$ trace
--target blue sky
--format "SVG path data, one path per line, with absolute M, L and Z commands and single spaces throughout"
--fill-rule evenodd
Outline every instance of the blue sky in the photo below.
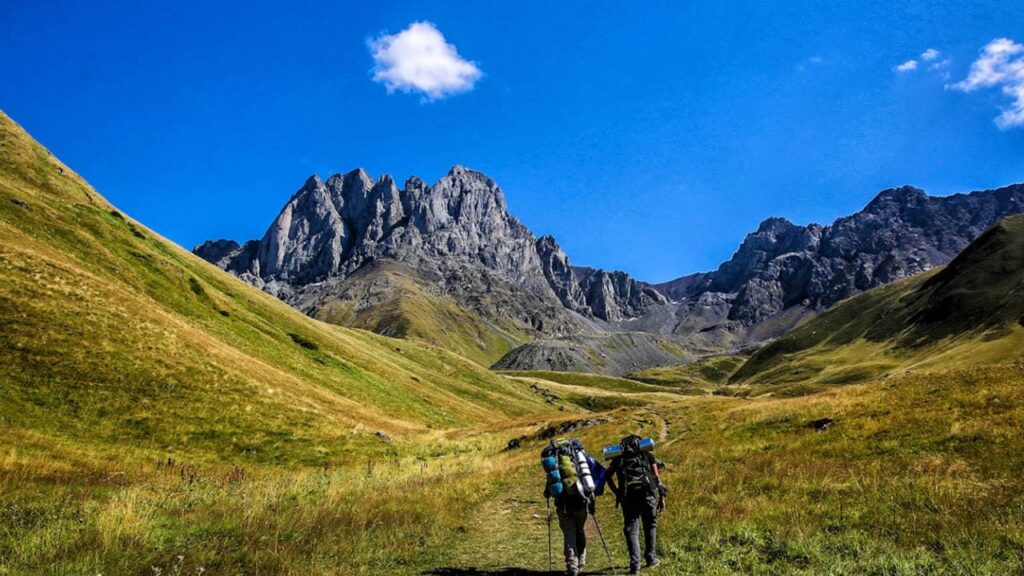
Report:
M 503 187 L 513 212 L 537 234 L 555 234 L 574 263 L 627 271 L 645 280 L 658 281 L 717 266 L 762 219 L 779 214 L 799 223 L 823 222 L 859 209 L 882 188 L 911 183 L 939 195 L 1024 181 L 1024 127 L 995 122 L 1013 111 L 1017 52 L 998 69 L 970 70 L 986 46 L 1001 38 L 1024 43 L 1024 2 L 567 2 L 247 2 L 176 2 L 170 3 L 6 0 L 0 8 L 0 107 L 125 211 L 186 248 L 206 238 L 258 238 L 290 195 L 314 172 L 323 176 L 359 167 L 403 181 L 413 173 L 433 182 L 458 163 L 486 172 Z M 430 22 L 458 54 L 452 79 L 441 78 L 424 92 L 391 60 L 375 66 L 374 51 L 416 22 Z

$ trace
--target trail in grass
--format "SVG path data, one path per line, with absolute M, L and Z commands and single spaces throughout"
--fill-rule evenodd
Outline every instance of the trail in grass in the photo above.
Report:
M 562 537 L 553 509 L 551 521 L 551 568 L 549 573 L 546 506 L 541 491 L 543 487 L 527 470 L 521 470 L 502 483 L 501 495 L 484 506 L 467 526 L 466 535 L 453 553 L 454 565 L 436 569 L 425 574 L 564 574 L 564 562 L 562 552 Z M 588 562 L 586 572 L 590 574 L 610 574 L 623 573 L 624 556 L 617 559 L 619 566 L 610 565 L 593 522 L 589 520 L 587 525 L 588 545 Z M 621 536 L 621 519 L 603 506 L 598 507 L 599 520 L 614 561 L 617 553 L 625 549 Z M 611 498 L 603 498 L 598 501 L 604 505 L 610 503 Z
M 652 411 L 652 414 L 659 424 L 659 444 L 664 444 L 668 441 L 669 435 L 669 426 L 668 422 L 661 414 L 656 411 Z
M 448 575 L 548 574 L 547 512 L 543 495 L 544 477 L 539 465 L 539 446 L 532 444 L 519 451 L 501 456 L 507 468 L 500 474 L 495 497 L 469 513 L 474 515 L 465 522 L 465 532 L 449 556 L 452 565 L 438 568 L 425 574 Z M 624 574 L 628 563 L 622 529 L 622 512 L 615 508 L 613 496 L 609 493 L 597 499 L 597 517 L 611 556 L 610 561 L 592 518 L 587 522 L 588 554 L 587 574 Z M 600 457 L 600 447 L 614 441 L 630 429 L 644 436 L 656 436 L 662 444 L 670 438 L 670 424 L 660 407 L 651 406 L 644 409 L 617 414 L 613 421 L 570 434 L 579 438 Z M 553 574 L 565 573 L 562 551 L 562 536 L 552 510 L 551 538 Z

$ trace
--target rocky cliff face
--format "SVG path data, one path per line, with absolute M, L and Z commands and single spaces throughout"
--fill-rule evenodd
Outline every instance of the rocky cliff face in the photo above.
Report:
M 484 174 L 457 166 L 432 186 L 414 176 L 400 190 L 389 175 L 375 181 L 360 169 L 324 180 L 312 176 L 289 200 L 262 238 L 241 245 L 231 240 L 209 241 L 194 248 L 196 254 L 310 313 L 316 313 L 353 293 L 344 282 L 370 263 L 396 261 L 416 272 L 408 276 L 424 284 L 424 292 L 452 300 L 501 326 L 503 338 L 518 327 L 543 336 L 563 336 L 602 328 L 587 319 L 612 322 L 641 314 L 650 304 L 667 301 L 658 292 L 620 272 L 573 269 L 553 238 L 538 239 L 509 212 L 501 188 Z M 377 300 L 349 302 L 357 308 L 383 304 Z
M 536 248 L 542 262 L 545 278 L 563 304 L 568 308 L 589 317 L 595 317 L 612 323 L 642 315 L 655 305 L 668 303 L 667 298 L 647 284 L 631 278 L 628 274 L 619 271 L 609 272 L 592 268 L 571 266 L 568 258 L 552 236 L 544 236 L 537 241 Z
M 688 301 L 683 314 L 702 314 L 696 301 L 718 302 L 717 316 L 726 307 L 725 319 L 747 327 L 768 320 L 793 307 L 818 310 L 865 290 L 945 264 L 999 218 L 1024 211 L 1024 185 L 943 197 L 932 197 L 911 186 L 882 191 L 862 210 L 824 227 L 816 224 L 801 227 L 781 218 L 766 219 L 756 231 L 748 235 L 732 258 L 712 273 L 688 276 L 654 287 L 681 301 Z
M 290 199 L 260 241 L 255 242 L 256 248 L 243 249 L 234 242 L 222 240 L 203 243 L 194 252 L 239 274 L 247 273 L 262 280 L 300 286 L 350 274 L 368 262 L 387 258 L 438 269 L 458 264 L 484 267 L 508 278 L 519 279 L 525 289 L 540 293 L 546 289 L 531 233 L 508 212 L 503 194 L 494 182 L 482 174 L 456 166 L 433 187 L 412 177 L 401 192 L 387 174 L 375 182 L 362 169 L 331 177 L 325 182 L 314 176 Z

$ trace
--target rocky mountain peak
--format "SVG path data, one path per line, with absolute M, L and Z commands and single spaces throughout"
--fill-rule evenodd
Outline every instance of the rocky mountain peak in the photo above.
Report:
M 424 189 L 428 186 L 424 180 L 417 176 L 410 176 L 406 181 L 403 186 L 403 190 L 420 190 Z
M 598 318 L 610 322 L 616 322 L 640 316 L 654 305 L 667 303 L 667 299 L 655 289 L 632 278 L 627 273 L 616 271 L 611 272 L 585 267 L 573 267 L 555 239 L 550 236 L 544 236 L 536 241 L 536 248 L 549 284 L 566 307 L 584 315 Z
M 800 227 L 783 217 L 769 217 L 761 222 L 754 234 L 782 234 Z
M 489 177 L 481 172 L 456 165 L 432 187 L 433 193 L 441 193 L 444 197 L 475 196 L 480 197 L 491 196 L 495 198 L 497 202 L 496 208 L 506 211 L 504 195 L 499 186 Z
M 445 291 L 474 301 L 498 278 L 543 301 L 551 300 L 584 316 L 614 322 L 642 314 L 651 305 L 667 301 L 656 290 L 621 273 L 587 269 L 585 275 L 574 269 L 554 238 L 549 236 L 536 240 L 530 231 L 509 212 L 504 194 L 495 181 L 480 172 L 456 164 L 432 186 L 415 176 L 408 179 L 400 191 L 389 174 L 375 181 L 361 168 L 323 180 L 312 176 L 289 201 L 261 239 L 241 245 L 224 241 L 197 246 L 196 253 L 284 298 L 309 286 L 330 279 L 343 279 L 373 260 L 397 260 L 417 270 L 426 278 L 436 278 Z M 530 317 L 527 321 L 531 326 L 543 324 L 543 319 Z M 547 323 L 557 329 L 565 322 Z
M 990 225 L 1003 216 L 1024 211 L 1024 187 L 1018 185 L 1001 189 L 933 198 L 918 188 L 907 186 L 882 190 L 861 211 L 838 219 L 826 228 L 816 224 L 800 226 L 779 218 L 766 219 L 754 233 L 748 234 L 732 258 L 712 273 L 687 277 L 665 284 L 679 300 L 681 295 L 694 301 L 712 294 L 728 306 L 727 319 L 746 325 L 760 322 L 794 306 L 801 306 L 809 310 L 819 310 L 857 293 L 946 263 Z
M 307 190 L 315 189 L 323 186 L 323 182 L 318 174 L 313 174 L 305 181 L 303 185 L 299 190 L 299 192 Z
M 587 296 L 581 287 L 567 256 L 562 250 L 553 236 L 546 235 L 539 238 L 536 242 L 536 250 L 539 257 L 546 280 L 565 307 L 587 316 L 592 316 L 592 310 L 587 302 Z
M 236 241 L 220 239 L 221 240 L 208 240 L 194 247 L 193 252 L 202 258 L 212 263 L 217 264 L 226 257 L 238 251 L 241 247 Z
M 888 209 L 912 206 L 928 202 L 930 198 L 924 190 L 908 185 L 896 188 L 892 188 L 881 191 L 864 207 L 864 212 L 877 213 Z

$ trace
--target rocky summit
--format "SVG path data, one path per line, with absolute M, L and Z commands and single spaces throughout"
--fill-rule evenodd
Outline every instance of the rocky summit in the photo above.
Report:
M 432 186 L 413 176 L 399 189 L 387 174 L 375 181 L 361 169 L 323 180 L 313 175 L 290 199 L 261 239 L 240 244 L 230 240 L 208 241 L 194 248 L 197 255 L 317 317 L 397 335 L 416 335 L 445 346 L 451 343 L 445 332 L 462 331 L 471 323 L 468 348 L 482 349 L 482 358 L 494 361 L 511 348 L 539 337 L 556 337 L 603 331 L 606 323 L 641 314 L 649 304 L 668 302 L 661 294 L 621 273 L 573 269 L 552 239 L 538 239 L 508 211 L 504 195 L 495 182 L 482 173 L 457 166 Z M 384 319 L 381 310 L 402 308 Z M 416 323 L 430 323 L 417 332 Z M 416 298 L 415 311 L 408 303 Z
M 794 224 L 783 218 L 769 218 L 745 238 L 734 256 L 713 272 L 687 276 L 653 287 L 680 304 L 671 320 L 677 322 L 672 331 L 678 334 L 727 330 L 754 342 L 779 335 L 796 320 L 866 290 L 946 264 L 998 219 L 1024 211 L 1024 185 L 1019 184 L 998 189 L 941 197 L 930 197 L 922 190 L 908 186 L 881 191 L 862 211 L 838 219 L 829 226 Z
M 193 249 L 199 256 L 320 319 L 393 335 L 419 338 L 490 364 L 520 345 L 531 344 L 501 362 L 505 368 L 574 368 L 580 358 L 609 358 L 632 342 L 642 342 L 644 350 L 670 349 L 672 354 L 629 353 L 614 372 L 645 367 L 685 356 L 740 348 L 778 336 L 807 318 L 852 295 L 945 264 L 999 218 L 1024 211 L 1024 185 L 936 198 L 910 186 L 881 191 L 863 210 L 827 225 L 799 225 L 779 217 L 768 218 L 742 242 L 735 254 L 715 271 L 693 274 L 654 286 L 624 274 L 574 265 L 552 236 L 536 237 L 509 212 L 503 192 L 489 176 L 457 165 L 432 186 L 413 176 L 400 189 L 388 174 L 374 180 L 361 169 L 323 179 L 313 176 L 292 196 L 261 239 L 240 244 L 231 240 L 208 241 Z M 650 333 L 654 338 L 607 338 L 608 333 Z M 558 357 L 577 359 L 561 367 Z
M 610 322 L 616 322 L 627 318 L 640 316 L 654 304 L 664 304 L 669 301 L 650 285 L 636 280 L 623 272 L 607 272 L 599 269 L 571 266 L 568 258 L 552 236 L 544 236 L 536 241 L 537 252 L 542 261 L 545 278 L 565 307 L 589 317 L 594 317 Z

